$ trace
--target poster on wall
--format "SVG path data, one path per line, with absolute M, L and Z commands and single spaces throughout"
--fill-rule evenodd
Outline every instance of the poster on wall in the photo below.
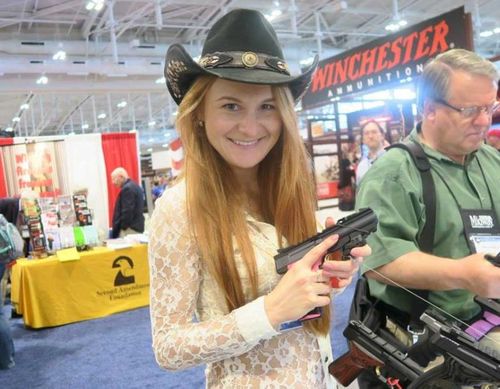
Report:
M 337 196 L 337 186 L 339 178 L 339 162 L 338 155 L 321 155 L 319 156 L 314 156 L 313 160 L 316 183 L 317 193 L 318 199 L 323 199 L 335 197 Z
M 42 142 L 38 143 L 21 144 L 2 147 L 5 167 L 8 192 L 9 196 L 14 196 L 26 191 L 32 191 L 38 197 L 55 197 L 61 194 L 61 185 L 57 165 L 55 146 L 55 142 Z

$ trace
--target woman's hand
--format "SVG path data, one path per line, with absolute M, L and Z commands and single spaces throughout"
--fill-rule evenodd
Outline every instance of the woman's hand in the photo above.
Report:
M 323 270 L 317 268 L 320 263 L 327 250 L 338 241 L 338 236 L 334 235 L 329 237 L 312 249 L 300 260 L 294 263 L 292 267 L 285 274 L 274 289 L 266 296 L 264 302 L 267 315 L 272 326 L 275 327 L 284 322 L 296 320 L 302 317 L 316 307 L 322 307 L 330 304 L 330 297 L 331 287 L 327 282 L 329 278 Z
M 351 259 L 349 260 L 342 260 L 342 253 L 340 250 L 328 255 L 322 267 L 324 276 L 328 277 L 331 288 L 343 288 L 349 285 L 352 281 L 352 276 L 357 272 L 364 257 L 371 254 L 371 248 L 367 245 L 363 246 L 353 248 L 350 253 Z M 332 227 L 335 223 L 332 217 L 327 217 L 325 224 L 326 227 Z

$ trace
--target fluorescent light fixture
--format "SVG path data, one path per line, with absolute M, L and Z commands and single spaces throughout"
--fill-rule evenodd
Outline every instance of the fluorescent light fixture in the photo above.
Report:
M 499 34 L 500 32 L 500 27 L 496 27 L 498 28 L 494 28 L 493 31 L 495 34 Z
M 162 78 L 158 78 L 155 82 L 157 84 L 164 84 L 166 82 L 166 78 L 164 77 L 160 77 Z
M 169 144 L 167 143 L 163 144 L 162 145 L 163 148 L 168 148 L 169 146 Z
M 148 152 L 150 153 L 154 150 L 152 148 L 148 148 L 147 151 Z
M 493 35 L 494 33 L 494 32 L 490 30 L 485 30 L 487 31 L 483 31 L 479 34 L 480 36 L 481 37 L 489 37 Z
M 21 118 L 20 120 L 20 117 L 17 116 L 13 118 L 12 121 L 18 123 L 16 122 L 20 122 Z
M 395 20 L 387 25 L 385 27 L 386 30 L 391 32 L 399 30 L 402 27 L 406 26 L 408 23 L 405 19 L 401 19 L 399 20 Z
M 97 116 L 98 119 L 102 119 L 106 118 L 106 114 L 104 113 L 102 113 Z
M 89 0 L 86 5 L 86 9 L 90 11 L 92 10 L 99 11 L 103 8 L 104 2 L 104 0 Z
M 67 72 L 67 75 L 74 76 L 88 76 L 89 74 L 89 72 L 85 71 L 74 71 L 70 72 Z
M 124 100 L 119 103 L 117 105 L 118 108 L 123 108 L 127 106 L 127 102 Z
M 13 128 L 12 127 L 8 127 L 4 130 L 7 132 L 13 132 Z
M 156 125 L 156 121 L 152 120 L 148 122 L 148 126 L 151 127 L 155 126 Z
M 154 142 L 154 138 L 149 138 L 148 141 L 149 143 L 153 143 Z
M 37 79 L 36 83 L 40 85 L 44 85 L 48 83 L 48 78 L 45 76 L 41 76 L 41 77 Z
M 314 57 L 312 57 L 305 59 L 299 61 L 300 65 L 305 66 L 309 66 L 313 63 L 314 59 Z
M 89 128 L 89 124 L 86 123 L 82 125 L 82 129 L 85 130 Z
M 272 11 L 271 14 L 265 15 L 265 16 L 268 21 L 272 21 L 273 20 L 282 14 L 282 11 L 278 9 L 276 9 Z
M 21 110 L 25 110 L 29 108 L 29 104 L 25 103 L 21 105 L 20 108 Z
M 54 60 L 59 60 L 64 61 L 66 58 L 66 52 L 62 50 L 60 50 L 54 54 L 52 58 Z

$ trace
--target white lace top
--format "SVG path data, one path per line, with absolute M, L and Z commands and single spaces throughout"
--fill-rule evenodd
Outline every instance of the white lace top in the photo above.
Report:
M 159 365 L 166 369 L 181 369 L 207 363 L 206 382 L 208 388 L 320 388 L 333 387 L 333 380 L 326 370 L 332 359 L 329 337 L 318 337 L 300 327 L 282 333 L 278 332 L 270 325 L 264 309 L 263 296 L 270 292 L 281 277 L 276 273 L 273 257 L 278 248 L 274 226 L 248 218 L 248 224 L 255 249 L 259 281 L 258 292 L 261 297 L 229 313 L 223 295 L 211 276 L 203 269 L 195 239 L 191 236 L 185 205 L 185 185 L 181 183 L 168 190 L 157 200 L 150 227 L 149 259 L 150 265 L 150 304 L 154 353 Z M 237 266 L 244 284 L 247 277 L 246 270 L 236 250 Z M 251 296 L 249 287 L 245 292 L 246 296 Z

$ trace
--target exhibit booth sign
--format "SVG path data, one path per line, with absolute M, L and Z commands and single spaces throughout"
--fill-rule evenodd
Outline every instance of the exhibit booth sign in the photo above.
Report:
M 472 49 L 471 28 L 466 27 L 470 23 L 468 14 L 464 13 L 464 6 L 449 12 L 380 38 L 332 57 L 320 61 L 317 69 L 313 75 L 312 83 L 302 100 L 303 109 L 307 109 L 327 104 L 336 99 L 355 93 L 363 93 L 375 89 L 386 88 L 390 85 L 411 81 L 423 71 L 423 67 L 426 62 L 440 53 L 453 48 L 461 48 Z

